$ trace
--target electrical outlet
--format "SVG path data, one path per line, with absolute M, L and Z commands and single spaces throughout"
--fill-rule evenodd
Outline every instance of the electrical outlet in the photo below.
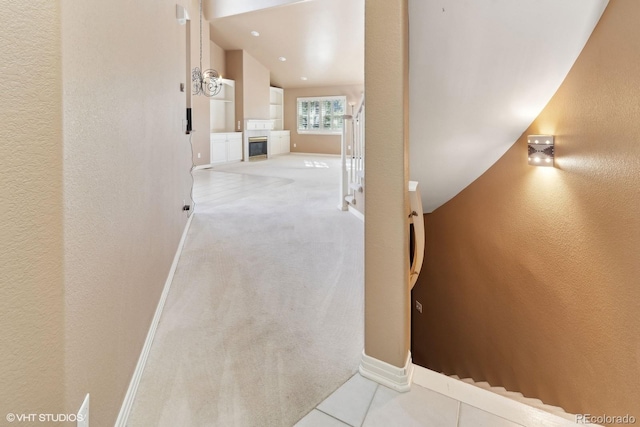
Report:
M 422 313 L 422 304 L 418 301 L 416 300 L 415 304 L 416 308 L 416 310 L 420 313 Z
M 89 427 L 89 411 L 90 395 L 86 394 L 85 398 L 77 414 L 77 427 Z
M 237 123 L 237 130 L 241 130 L 241 123 L 239 120 Z
M 297 146 L 297 144 L 294 143 L 293 146 L 295 149 Z
M 201 157 L 201 153 L 197 153 L 197 158 L 200 159 Z

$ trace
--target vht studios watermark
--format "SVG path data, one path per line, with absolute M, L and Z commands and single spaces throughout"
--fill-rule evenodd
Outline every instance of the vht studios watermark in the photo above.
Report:
M 64 423 L 69 422 L 83 422 L 86 415 L 68 414 L 37 413 L 22 414 L 14 413 L 8 413 L 6 416 L 6 420 L 11 423 L 32 422 Z
M 576 417 L 576 424 L 608 424 L 612 425 L 617 424 L 621 425 L 628 424 L 636 424 L 636 418 L 632 415 L 627 414 L 625 415 L 607 415 L 577 414 Z

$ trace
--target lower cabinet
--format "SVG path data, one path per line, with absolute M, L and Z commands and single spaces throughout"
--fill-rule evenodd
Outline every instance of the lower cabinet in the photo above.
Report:
M 232 135 L 227 138 L 227 154 L 228 158 L 227 161 L 241 161 L 243 158 L 243 141 L 242 132 L 235 132 L 228 135 Z
M 290 131 L 286 130 L 287 131 L 270 131 L 270 141 L 269 143 L 270 147 L 269 155 L 275 155 L 282 154 L 290 152 Z
M 242 132 L 231 132 L 227 133 L 211 133 L 210 140 L 210 164 L 216 164 L 242 160 L 243 155 L 242 138 Z
M 226 150 L 227 152 L 226 144 L 227 146 L 226 138 L 218 139 L 220 138 L 214 138 L 213 133 L 210 142 L 210 164 L 223 163 L 227 161 L 227 157 Z

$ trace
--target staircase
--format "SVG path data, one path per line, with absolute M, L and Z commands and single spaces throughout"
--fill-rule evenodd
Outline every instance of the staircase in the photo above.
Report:
M 539 399 L 525 397 L 521 392 L 509 391 L 500 386 L 491 386 L 487 381 L 476 382 L 471 378 L 460 378 L 456 375 L 452 375 L 449 377 L 463 382 L 513 400 L 521 403 L 544 411 L 571 421 L 575 421 L 575 415 L 567 413 L 563 408 L 546 404 Z
M 461 379 L 455 375 L 449 376 L 414 364 L 412 382 L 416 385 L 426 388 L 509 421 L 518 425 L 526 427 L 566 427 L 575 426 L 578 421 L 578 416 L 566 412 L 561 408 L 545 404 L 538 399 L 528 398 L 517 392 L 508 391 L 503 387 L 492 387 L 488 382 L 476 382 L 470 378 Z

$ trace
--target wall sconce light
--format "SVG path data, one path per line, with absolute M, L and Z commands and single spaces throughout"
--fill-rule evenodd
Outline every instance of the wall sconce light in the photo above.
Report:
M 528 135 L 528 164 L 536 166 L 547 166 L 554 167 L 554 135 Z

